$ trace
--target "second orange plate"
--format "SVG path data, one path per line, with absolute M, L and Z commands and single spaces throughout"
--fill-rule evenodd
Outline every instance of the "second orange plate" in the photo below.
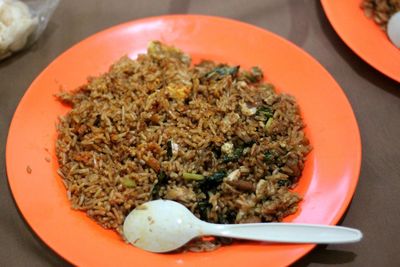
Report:
M 206 253 L 155 254 L 143 251 L 125 243 L 112 231 L 103 229 L 83 213 L 71 209 L 61 178 L 57 174 L 58 165 L 55 154 L 56 124 L 58 117 L 68 112 L 68 108 L 57 102 L 54 96 L 61 89 L 72 90 L 85 83 L 88 76 L 98 75 L 106 71 L 111 64 L 123 55 L 128 55 L 133 58 L 145 51 L 150 40 L 158 40 L 180 48 L 191 55 L 195 61 L 206 59 L 241 65 L 243 69 L 256 65 L 263 69 L 267 80 L 275 84 L 279 91 L 288 93 L 296 97 L 307 125 L 306 131 L 314 150 L 309 154 L 303 174 L 296 190 L 304 198 L 297 213 L 284 220 L 288 221 L 308 223 L 336 224 L 347 209 L 355 190 L 359 174 L 361 158 L 361 145 L 358 127 L 351 107 L 342 90 L 324 68 L 313 58 L 291 43 L 265 30 L 243 23 L 222 18 L 190 15 L 180 15 L 149 18 L 120 25 L 94 35 L 72 47 L 50 64 L 35 80 L 29 88 L 18 106 L 10 127 L 6 154 L 7 172 L 11 190 L 20 211 L 35 233 L 51 248 L 75 266 L 216 266 L 247 266 L 251 260 L 251 266 L 282 266 L 290 264 L 311 250 L 313 245 L 270 244 L 257 242 L 241 242 Z
M 391 43 L 386 34 L 373 20 L 365 16 L 363 10 L 359 7 L 363 0 L 322 0 L 321 3 L 328 18 L 336 32 L 349 47 L 359 56 L 369 64 L 379 71 L 400 83 L 400 49 L 396 47 Z

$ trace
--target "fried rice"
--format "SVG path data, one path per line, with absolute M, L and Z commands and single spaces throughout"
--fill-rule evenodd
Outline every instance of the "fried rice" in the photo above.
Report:
M 147 54 L 141 54 L 134 60 L 124 56 L 111 66 L 108 72 L 97 77 L 88 78 L 88 83 L 73 91 L 60 93 L 57 99 L 72 107 L 70 111 L 60 119 L 57 125 L 58 134 L 56 148 L 59 165 L 59 173 L 65 185 L 72 208 L 83 211 L 103 227 L 114 230 L 123 236 L 122 225 L 127 214 L 140 204 L 155 199 L 168 199 L 180 202 L 203 220 L 215 223 L 238 223 L 275 222 L 296 211 L 301 197 L 293 191 L 301 175 L 310 145 L 303 131 L 304 127 L 298 106 L 292 96 L 276 93 L 273 85 L 265 82 L 261 69 L 255 66 L 249 70 L 241 70 L 239 66 L 231 66 L 210 61 L 203 61 L 193 66 L 190 57 L 178 49 L 155 41 L 150 43 Z M 227 240 L 213 239 L 204 249 L 214 249 Z M 192 246 L 193 250 L 203 250 L 198 240 Z

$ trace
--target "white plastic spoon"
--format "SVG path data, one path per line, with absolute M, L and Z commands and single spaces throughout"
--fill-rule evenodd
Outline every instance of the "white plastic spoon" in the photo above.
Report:
M 310 224 L 276 223 L 234 224 L 235 225 L 207 223 L 198 219 L 185 207 L 179 203 L 168 200 L 156 200 L 145 203 L 134 210 L 126 217 L 123 227 L 124 234 L 127 240 L 135 246 L 151 252 L 167 252 L 177 249 L 196 237 L 207 235 L 271 242 L 300 243 L 350 243 L 360 241 L 362 237 L 362 233 L 358 230 L 339 226 L 315 225 Z

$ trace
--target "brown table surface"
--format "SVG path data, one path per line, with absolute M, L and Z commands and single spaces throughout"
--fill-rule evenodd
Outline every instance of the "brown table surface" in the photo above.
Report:
M 400 121 L 396 114 L 400 115 L 400 84 L 381 74 L 358 57 L 348 48 L 336 34 L 326 18 L 319 1 L 313 0 L 261 0 L 207 1 L 163 0 L 136 1 L 130 0 L 63 0 L 60 4 L 46 30 L 38 42 L 30 49 L 0 63 L 0 197 L 0 266 L 68 266 L 69 264 L 45 245 L 26 224 L 16 208 L 8 185 L 5 164 L 5 147 L 9 124 L 19 101 L 34 78 L 53 60 L 63 51 L 88 36 L 101 30 L 120 23 L 145 17 L 174 13 L 192 13 L 222 16 L 250 23 L 274 32 L 295 43 L 316 58 L 333 76 L 343 89 L 351 102 L 360 127 L 363 149 L 363 158 L 359 183 L 353 200 L 341 224 L 361 229 L 365 235 L 363 241 L 356 244 L 320 246 L 298 261 L 294 266 L 400 266 L 400 255 L 398 249 L 400 218 L 400 169 L 399 165 L 400 153 Z

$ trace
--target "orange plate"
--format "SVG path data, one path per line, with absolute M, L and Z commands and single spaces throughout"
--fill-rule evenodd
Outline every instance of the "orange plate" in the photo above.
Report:
M 178 15 L 149 18 L 120 25 L 94 35 L 74 46 L 61 55 L 38 76 L 27 91 L 17 109 L 10 127 L 6 151 L 7 171 L 12 192 L 17 204 L 25 219 L 40 238 L 57 253 L 75 265 L 84 266 L 188 266 L 245 266 L 251 258 L 251 266 L 263 266 L 288 265 L 311 250 L 314 245 L 293 245 L 244 242 L 224 247 L 209 253 L 154 254 L 133 247 L 123 242 L 119 236 L 112 231 L 103 229 L 82 212 L 71 210 L 61 178 L 56 173 L 58 167 L 55 154 L 56 124 L 58 116 L 65 114 L 69 109 L 58 102 L 54 96 L 61 88 L 71 90 L 85 83 L 88 76 L 98 75 L 106 71 L 112 63 L 125 54 L 134 57 L 145 50 L 150 40 L 157 40 L 174 45 L 191 54 L 194 60 L 209 59 L 240 65 L 245 68 L 258 64 L 265 72 L 267 79 L 276 85 L 279 91 L 290 93 L 296 97 L 301 108 L 307 127 L 306 132 L 314 148 L 309 157 L 299 185 L 295 190 L 304 196 L 300 211 L 285 220 L 294 222 L 332 224 L 337 223 L 349 205 L 357 184 L 361 159 L 361 146 L 358 127 L 350 105 L 341 89 L 325 69 L 313 58 L 291 43 L 269 32 L 251 25 L 222 18 L 191 15 Z M 27 173 L 27 166 L 31 167 L 31 173 Z
M 400 82 L 400 50 L 391 43 L 386 34 L 373 20 L 365 16 L 363 11 L 360 7 L 361 0 L 322 0 L 322 5 L 325 12 L 334 29 L 344 42 L 359 56 L 369 64 L 379 71 L 397 81 Z

